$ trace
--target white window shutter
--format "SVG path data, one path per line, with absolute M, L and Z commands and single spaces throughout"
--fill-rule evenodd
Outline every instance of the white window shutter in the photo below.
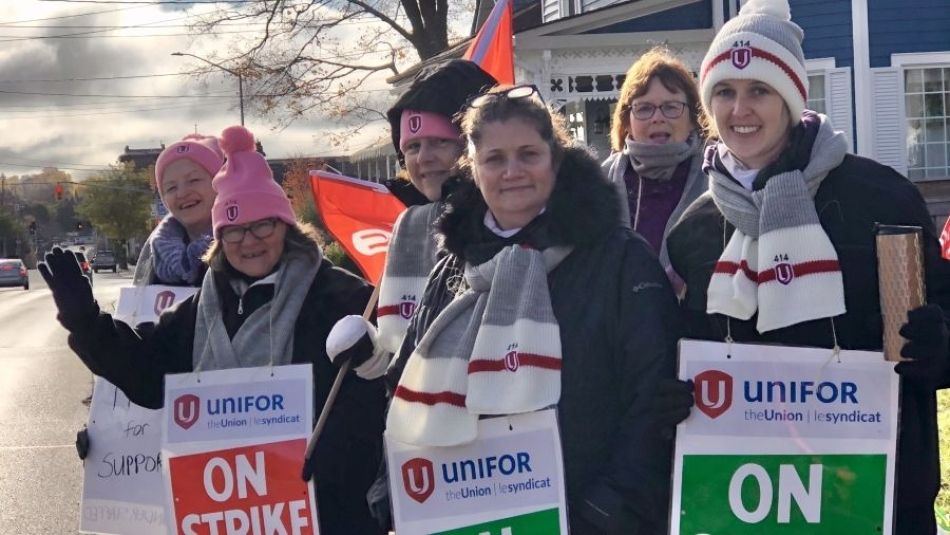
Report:
M 559 19 L 561 14 L 560 5 L 561 7 L 561 0 L 542 0 L 542 22 L 547 23 Z
M 898 68 L 871 68 L 871 100 L 872 106 L 871 115 L 872 157 L 879 162 L 892 167 L 906 176 L 907 165 L 905 141 L 906 129 L 904 122 L 902 75 Z
M 842 131 L 846 134 L 849 145 L 849 151 L 853 151 L 854 146 L 853 127 L 853 112 L 851 82 L 851 67 L 846 67 L 830 69 L 826 71 L 827 81 L 826 103 L 827 113 L 835 129 Z

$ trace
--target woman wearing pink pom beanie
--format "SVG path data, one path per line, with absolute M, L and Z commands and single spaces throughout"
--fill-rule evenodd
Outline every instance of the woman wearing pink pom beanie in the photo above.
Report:
M 320 414 L 337 371 L 325 353 L 326 338 L 332 326 L 343 316 L 362 313 L 372 289 L 363 281 L 324 258 L 310 226 L 298 223 L 288 198 L 276 181 L 264 157 L 255 151 L 254 136 L 242 126 L 226 128 L 219 140 L 227 160 L 212 182 L 217 195 L 210 214 L 214 240 L 204 259 L 209 267 L 196 294 L 163 314 L 152 332 L 137 333 L 101 312 L 72 255 L 54 248 L 40 268 L 59 309 L 58 320 L 70 331 L 69 344 L 91 370 L 118 386 L 135 403 L 152 409 L 163 406 L 164 375 L 191 371 L 308 363 L 313 364 L 315 413 Z M 384 392 L 381 380 L 364 380 L 351 373 L 345 379 L 313 459 L 321 535 L 377 534 L 382 532 L 371 519 L 364 495 L 376 474 L 382 451 Z
M 211 244 L 211 209 L 215 196 L 211 181 L 224 162 L 224 156 L 216 137 L 191 134 L 169 146 L 160 154 L 155 167 L 156 186 L 163 203 L 169 212 L 151 233 L 141 251 L 133 277 L 133 285 L 158 284 L 192 286 L 199 285 L 205 268 L 200 259 Z

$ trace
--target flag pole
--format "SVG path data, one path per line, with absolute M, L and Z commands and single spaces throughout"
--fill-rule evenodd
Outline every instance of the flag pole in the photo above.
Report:
M 304 459 L 302 474 L 304 481 L 309 481 L 313 475 L 313 470 L 310 462 L 319 438 L 320 437 L 345 377 L 349 373 L 351 366 L 351 360 L 347 359 L 340 367 L 336 377 L 332 385 L 320 415 L 309 439 Z M 372 313 L 376 306 L 379 296 L 380 284 L 377 284 L 372 293 L 362 316 L 363 319 L 368 321 Z

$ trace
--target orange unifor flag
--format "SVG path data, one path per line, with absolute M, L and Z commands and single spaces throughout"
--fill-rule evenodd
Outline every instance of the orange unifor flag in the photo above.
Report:
M 378 285 L 383 273 L 387 251 L 396 219 L 405 210 L 405 206 L 383 185 L 333 173 L 313 170 L 310 174 L 312 190 L 317 208 L 327 229 L 362 270 L 371 284 Z
M 514 84 L 513 21 L 513 0 L 497 0 L 495 6 L 470 45 L 463 58 L 474 62 L 491 75 L 501 84 Z

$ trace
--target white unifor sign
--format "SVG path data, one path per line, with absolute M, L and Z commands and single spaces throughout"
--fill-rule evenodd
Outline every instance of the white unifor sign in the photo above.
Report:
M 87 425 L 90 438 L 90 448 L 83 467 L 84 474 L 80 513 L 80 531 L 84 533 L 158 535 L 167 534 L 161 468 L 161 425 L 162 411 L 147 409 L 134 404 L 116 387 L 100 377 L 96 377 Z M 113 318 L 131 325 L 156 321 L 162 311 L 194 294 L 198 288 L 154 285 L 122 288 Z
M 567 534 L 567 524 L 562 453 L 555 409 L 549 409 L 532 413 L 483 419 L 478 422 L 478 438 L 470 444 L 452 447 L 414 447 L 385 437 L 390 487 L 396 532 L 411 534 L 464 533 L 522 533 Z

